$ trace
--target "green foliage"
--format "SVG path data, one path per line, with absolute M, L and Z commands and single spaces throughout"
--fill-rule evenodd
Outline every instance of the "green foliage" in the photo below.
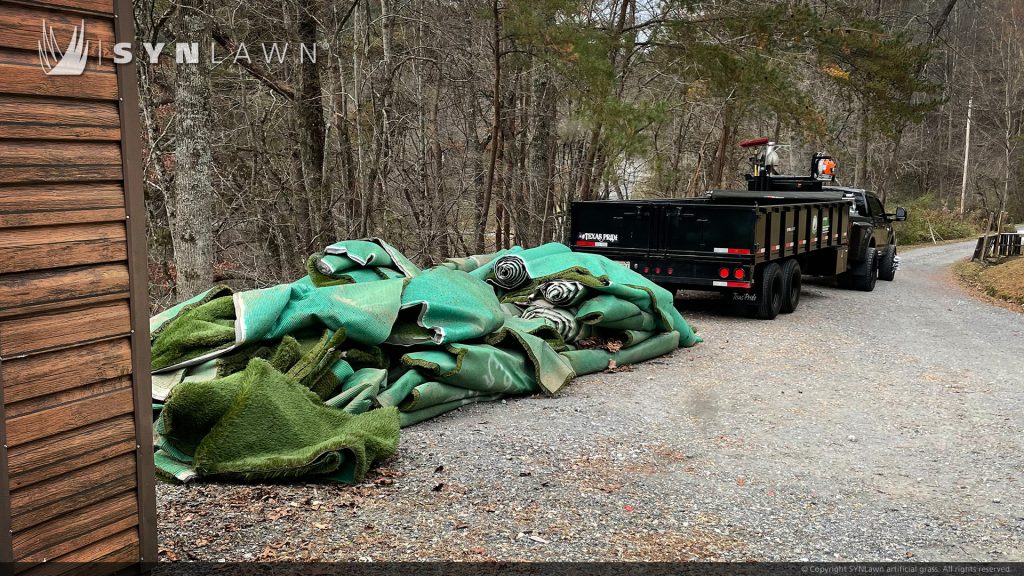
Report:
M 502 15 L 502 25 L 514 53 L 531 55 L 551 64 L 575 106 L 567 112 L 570 124 L 592 129 L 600 128 L 599 146 L 613 156 L 643 153 L 649 143 L 645 128 L 666 118 L 664 102 L 624 99 L 617 77 L 622 62 L 629 57 L 636 40 L 635 32 L 618 33 L 612 22 L 599 27 L 586 20 L 577 3 L 567 0 L 529 0 L 521 2 L 508 2 Z
M 908 221 L 895 224 L 895 228 L 898 244 L 903 245 L 929 243 L 933 241 L 940 241 L 967 238 L 980 234 L 984 225 L 979 223 L 971 217 L 961 220 L 959 213 L 937 206 L 932 196 L 924 196 L 906 204 L 909 215 Z
M 666 24 L 664 33 L 655 42 L 659 53 L 654 56 L 690 86 L 688 97 L 726 100 L 736 118 L 774 116 L 785 126 L 810 134 L 824 133 L 823 116 L 815 109 L 812 96 L 800 86 L 799 63 L 814 46 L 807 32 L 814 27 L 814 15 L 808 7 L 799 4 L 726 1 L 712 15 L 698 16 L 697 11 Z
M 940 87 L 921 78 L 919 72 L 930 55 L 930 46 L 916 41 L 904 32 L 884 30 L 881 23 L 858 13 L 854 7 L 845 7 L 842 12 L 851 16 L 841 19 L 831 19 L 824 21 L 822 26 L 813 30 L 817 62 L 823 76 L 849 92 L 869 113 L 872 129 L 891 136 L 896 128 L 905 124 L 918 122 L 940 102 L 935 97 Z

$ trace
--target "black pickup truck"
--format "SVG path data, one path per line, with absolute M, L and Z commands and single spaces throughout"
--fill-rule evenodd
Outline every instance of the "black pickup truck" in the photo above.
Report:
M 841 285 L 870 292 L 879 276 L 890 281 L 898 267 L 891 221 L 906 219 L 905 209 L 886 215 L 876 196 L 862 190 L 824 186 L 825 176 L 819 170 L 827 156 L 815 155 L 811 177 L 774 175 L 770 164 L 772 143 L 755 140 L 753 145 L 768 145 L 764 154 L 756 158 L 754 173 L 748 176 L 748 191 L 712 191 L 702 198 L 657 200 L 573 202 L 570 238 L 574 250 L 601 254 L 618 261 L 669 289 L 717 290 L 728 295 L 752 315 L 766 320 L 795 310 L 799 303 L 802 275 L 836 277 Z

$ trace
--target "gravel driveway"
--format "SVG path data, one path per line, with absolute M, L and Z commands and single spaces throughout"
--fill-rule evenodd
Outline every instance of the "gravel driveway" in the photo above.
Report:
M 505 403 L 473 406 L 403 431 L 399 455 L 361 486 L 158 486 L 161 558 L 185 560 L 307 559 L 324 560 L 655 560 L 700 559 L 753 560 L 1024 560 L 1024 316 L 974 300 L 949 282 L 946 267 L 972 250 L 973 241 L 905 252 L 896 282 L 879 282 L 874 293 L 852 292 L 806 281 L 800 310 L 771 322 L 733 318 L 712 298 L 688 295 L 677 304 L 707 342 L 624 372 L 579 378 L 558 398 L 531 397 Z

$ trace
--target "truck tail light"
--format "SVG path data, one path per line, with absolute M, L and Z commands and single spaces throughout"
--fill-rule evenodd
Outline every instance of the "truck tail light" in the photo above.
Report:
M 673 268 L 668 268 L 667 271 L 668 275 L 673 275 L 674 271 L 673 272 Z
M 737 268 L 734 272 L 734 277 L 739 280 L 740 280 L 744 279 L 745 275 L 745 271 L 741 268 Z
M 661 268 L 659 267 L 657 268 L 655 268 L 655 273 L 660 275 L 661 273 Z
M 729 277 L 730 273 L 729 269 L 724 267 L 719 270 L 719 276 L 724 279 Z
M 643 270 L 645 274 L 650 272 L 650 268 L 648 267 L 644 267 L 644 270 Z

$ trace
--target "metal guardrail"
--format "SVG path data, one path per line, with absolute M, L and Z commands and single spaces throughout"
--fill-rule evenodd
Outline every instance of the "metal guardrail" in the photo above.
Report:
M 974 253 L 973 258 L 975 260 L 986 258 L 1002 258 L 1012 256 L 1019 256 L 1024 254 L 1024 232 L 1012 232 L 987 235 L 979 237 Z

